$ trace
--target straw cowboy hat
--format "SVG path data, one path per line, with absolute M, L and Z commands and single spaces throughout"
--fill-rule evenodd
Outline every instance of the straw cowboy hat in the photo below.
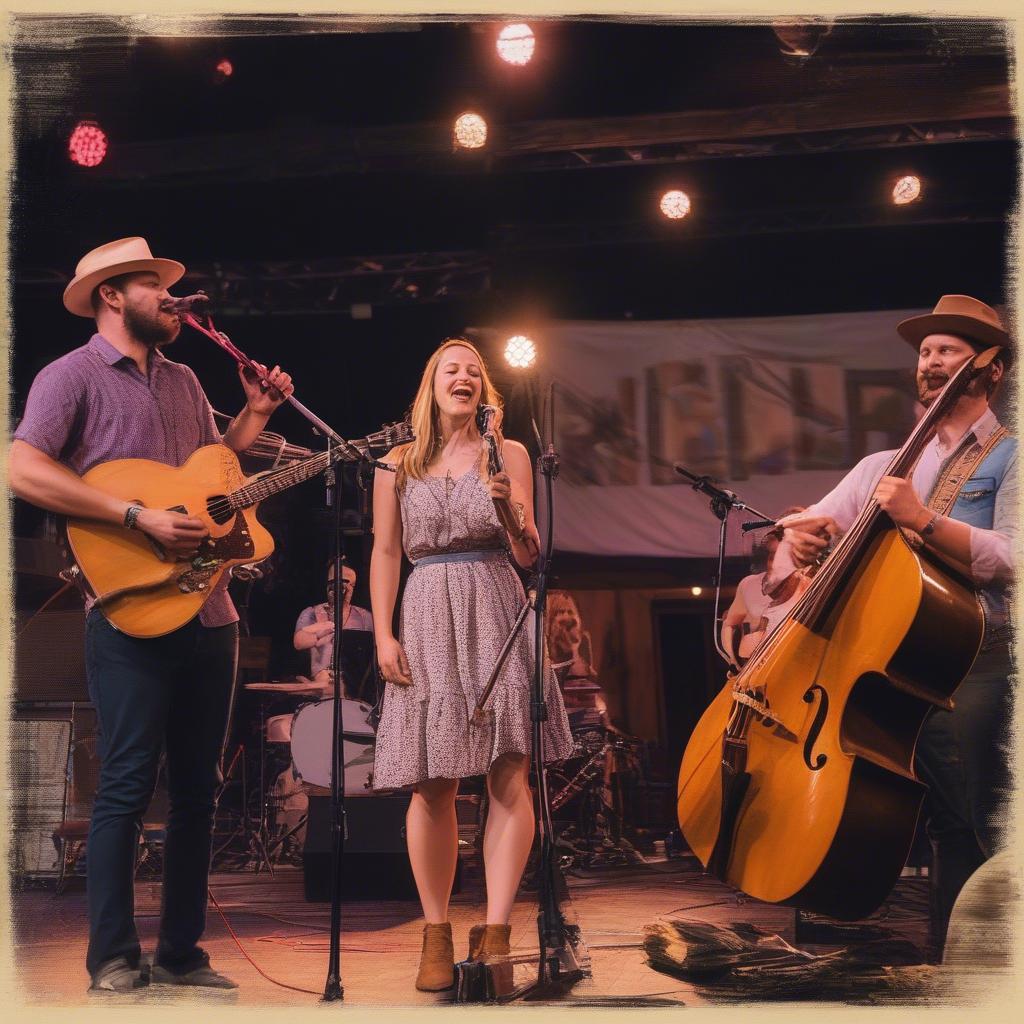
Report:
M 94 315 L 91 303 L 92 292 L 100 283 L 122 274 L 146 271 L 156 272 L 164 288 L 168 288 L 179 280 L 185 273 L 184 265 L 176 261 L 153 257 L 148 244 L 143 237 L 131 236 L 102 245 L 87 253 L 77 264 L 75 276 L 65 289 L 63 297 L 64 305 L 71 313 L 89 318 Z
M 903 338 L 917 350 L 925 337 L 931 334 L 950 334 L 965 337 L 969 340 L 987 347 L 997 345 L 1009 349 L 1011 345 L 1011 340 L 996 311 L 981 301 L 966 295 L 945 295 L 940 298 L 932 313 L 909 318 L 899 323 L 896 329 Z

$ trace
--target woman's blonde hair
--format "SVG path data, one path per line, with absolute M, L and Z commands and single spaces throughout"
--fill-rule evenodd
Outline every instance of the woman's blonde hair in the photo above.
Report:
M 500 450 L 504 440 L 501 428 L 503 414 L 503 400 L 490 379 L 485 362 L 478 349 L 463 337 L 451 337 L 444 340 L 427 361 L 416 395 L 407 415 L 415 436 L 414 441 L 398 450 L 396 461 L 397 473 L 396 486 L 401 490 L 408 478 L 424 479 L 428 465 L 440 447 L 441 439 L 439 412 L 434 395 L 434 378 L 444 352 L 451 347 L 462 346 L 473 352 L 479 362 L 481 374 L 481 404 L 494 406 L 498 411 L 492 427 Z M 480 470 L 482 477 L 486 472 L 486 454 L 482 454 Z

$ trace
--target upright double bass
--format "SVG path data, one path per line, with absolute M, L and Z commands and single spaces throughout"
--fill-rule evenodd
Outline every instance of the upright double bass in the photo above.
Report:
M 926 788 L 913 774 L 914 747 L 926 715 L 934 708 L 953 708 L 952 695 L 977 656 L 984 632 L 984 616 L 972 583 L 926 548 L 914 545 L 872 499 L 837 545 L 799 601 L 752 658 L 712 701 L 690 737 L 681 766 L 677 793 L 679 822 L 688 844 L 711 874 L 756 898 L 853 920 L 867 916 L 885 900 L 906 862 Z M 907 478 L 938 423 L 999 352 L 994 347 L 969 360 L 949 381 L 887 467 L 887 475 Z

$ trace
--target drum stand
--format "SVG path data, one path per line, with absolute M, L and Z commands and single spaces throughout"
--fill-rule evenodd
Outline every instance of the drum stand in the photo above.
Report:
M 241 838 L 244 844 L 239 853 L 230 855 L 234 858 L 242 858 L 243 866 L 253 865 L 253 871 L 258 874 L 264 865 L 273 877 L 273 869 L 267 846 L 269 832 L 267 818 L 267 802 L 265 782 L 265 707 L 261 700 L 260 707 L 259 781 L 259 814 L 258 818 L 251 812 L 245 744 L 238 744 L 217 795 L 218 803 L 230 780 L 236 764 L 240 763 L 242 792 L 240 818 L 237 827 L 212 855 L 212 860 L 221 855 L 236 838 Z
M 269 837 L 268 816 L 268 798 L 266 788 L 266 716 L 265 702 L 260 700 L 259 783 L 259 803 L 260 813 L 257 829 L 253 832 L 250 844 L 250 851 L 254 865 L 253 872 L 258 874 L 264 864 L 271 875 L 275 876 L 267 847 Z
M 284 833 L 276 837 L 270 844 L 267 850 L 268 855 L 276 852 L 288 839 L 294 835 L 307 824 L 308 817 L 308 813 L 302 814 L 298 822 Z

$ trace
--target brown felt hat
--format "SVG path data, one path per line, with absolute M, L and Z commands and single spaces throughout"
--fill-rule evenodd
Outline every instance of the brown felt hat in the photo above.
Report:
M 986 347 L 998 345 L 1012 350 L 1010 337 L 995 310 L 979 300 L 965 295 L 945 295 L 940 298 L 932 313 L 909 318 L 899 323 L 896 329 L 901 336 L 917 350 L 925 337 L 931 334 L 950 334 L 964 337 Z

